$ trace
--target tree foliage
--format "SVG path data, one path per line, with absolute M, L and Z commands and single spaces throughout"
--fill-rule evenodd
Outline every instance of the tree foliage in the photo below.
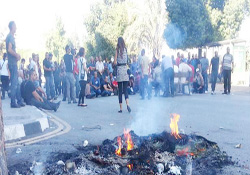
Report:
M 114 50 L 115 50 L 118 37 L 123 36 L 127 45 L 128 51 L 131 54 L 138 54 L 139 50 L 143 47 L 149 48 L 151 50 L 158 56 L 162 48 L 163 40 L 162 33 L 163 35 L 164 28 L 166 21 L 166 14 L 164 0 L 122 0 L 104 0 L 103 2 L 96 4 L 91 9 L 91 15 L 86 18 L 85 24 L 90 38 L 87 44 L 88 51 L 88 55 L 101 55 L 105 57 L 107 56 L 110 57 L 114 55 Z M 142 2 L 143 6 L 137 5 Z
M 64 49 L 66 45 L 67 41 L 66 37 L 65 36 L 66 30 L 65 32 L 64 25 L 61 18 L 59 16 L 56 20 L 56 25 L 54 30 L 50 32 L 50 33 L 47 38 L 46 43 L 46 48 L 47 48 L 49 52 L 53 53 L 54 56 L 58 62 L 63 56 L 65 52 Z
M 167 10 L 170 23 L 166 28 L 165 33 L 165 38 L 170 47 L 174 49 L 183 49 L 203 46 L 211 42 L 227 39 L 231 39 L 236 38 L 242 22 L 245 16 L 249 14 L 250 5 L 250 0 L 184 0 L 166 0 Z
M 3 33 L 1 31 L 0 34 L 0 57 L 2 57 L 4 52 L 6 52 L 5 39 L 5 37 Z

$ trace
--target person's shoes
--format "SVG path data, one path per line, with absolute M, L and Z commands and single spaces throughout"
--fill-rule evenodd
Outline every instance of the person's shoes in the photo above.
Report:
M 74 99 L 73 104 L 76 104 L 78 102 L 75 100 Z
M 66 97 L 65 99 L 64 97 L 62 101 L 66 101 Z
M 87 104 L 82 104 L 82 107 L 87 107 Z
M 140 97 L 140 100 L 144 100 L 146 99 L 142 97 L 141 99 Z
M 224 95 L 225 95 L 228 93 L 226 92 L 221 93 Z
M 212 90 L 211 95 L 214 95 L 214 91 L 213 92 Z
M 119 110 L 118 113 L 122 113 L 122 110 Z
M 68 101 L 68 104 L 71 104 L 71 101 Z
M 230 95 L 230 92 L 228 92 L 227 95 Z
M 53 99 L 53 100 L 57 100 L 58 97 L 56 95 Z
M 209 91 L 205 91 L 205 94 L 209 93 L 207 92 Z
M 56 112 L 58 109 L 60 105 L 61 101 L 60 101 L 57 103 L 56 104 L 54 111 Z
M 131 109 L 128 105 L 127 108 L 127 109 L 129 113 L 131 113 Z
M 11 104 L 11 106 L 10 104 L 11 108 L 19 108 L 21 107 L 17 104 Z
M 26 105 L 22 102 L 17 104 L 21 107 L 24 107 Z
M 171 94 L 171 97 L 174 97 L 174 94 Z M 191 93 L 190 94 L 191 96 Z

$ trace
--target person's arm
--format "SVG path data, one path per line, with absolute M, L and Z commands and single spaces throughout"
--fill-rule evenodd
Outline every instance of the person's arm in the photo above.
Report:
M 114 65 L 117 65 L 117 49 L 115 54 L 114 61 Z
M 43 98 L 41 97 L 40 96 L 36 91 L 36 90 L 32 92 L 32 94 L 36 100 L 41 101 L 39 102 L 43 102 Z
M 232 55 L 232 74 L 234 70 L 234 60 Z
M 39 86 L 36 90 L 42 93 L 45 98 L 47 98 L 46 94 L 43 89 Z
M 20 60 L 21 56 L 20 58 L 20 55 L 15 52 L 12 48 L 12 44 L 9 42 L 8 46 L 6 47 L 8 47 L 8 51 L 12 56 L 16 57 L 17 60 Z
M 143 72 L 144 68 L 142 62 L 144 61 L 142 60 L 141 59 L 140 66 L 141 66 L 141 70 L 142 78 L 144 78 Z
M 212 59 L 209 66 L 209 74 L 211 74 L 212 61 L 214 59 Z

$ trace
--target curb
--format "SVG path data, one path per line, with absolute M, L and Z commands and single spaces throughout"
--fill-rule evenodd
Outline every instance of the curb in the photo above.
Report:
M 32 136 L 30 135 L 42 133 L 45 129 L 49 128 L 49 124 L 47 114 L 38 109 L 34 107 L 36 111 L 37 110 L 41 113 L 42 117 L 35 120 L 31 122 L 23 124 L 5 125 L 4 127 L 5 141 L 9 141 L 22 138 L 28 136 Z

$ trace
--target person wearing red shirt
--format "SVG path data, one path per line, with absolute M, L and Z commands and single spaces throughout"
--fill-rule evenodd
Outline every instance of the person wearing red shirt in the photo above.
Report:
M 76 56 L 75 52 L 76 54 L 76 50 L 74 49 L 71 50 L 71 51 L 74 58 L 74 62 L 73 73 L 76 80 L 75 84 L 76 90 L 76 97 L 80 96 L 79 95 L 80 90 L 79 77 L 79 71 L 77 62 L 78 62 L 79 57 L 78 53 Z
M 176 60 L 176 64 L 179 68 L 180 60 L 181 60 L 180 57 L 180 53 L 178 51 Z

